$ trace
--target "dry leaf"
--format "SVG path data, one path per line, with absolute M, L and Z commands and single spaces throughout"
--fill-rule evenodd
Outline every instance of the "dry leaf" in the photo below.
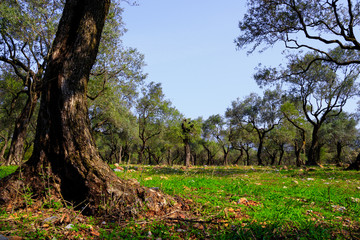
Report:
M 234 212 L 236 211 L 232 208 L 230 208 L 229 207 L 228 212 Z
M 93 235 L 99 237 L 100 235 L 100 233 L 98 231 L 94 230 L 92 232 L 91 230 L 91 235 Z
M 240 198 L 237 203 L 238 204 L 245 204 L 249 201 L 245 198 Z

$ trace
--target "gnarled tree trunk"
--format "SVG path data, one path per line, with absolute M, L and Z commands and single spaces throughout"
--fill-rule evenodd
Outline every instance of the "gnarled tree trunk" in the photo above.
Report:
M 350 166 L 345 170 L 355 170 L 359 171 L 360 169 L 360 153 L 359 153 L 356 158 L 354 162 L 350 164 Z
M 110 0 L 67 0 L 63 12 L 52 48 L 44 79 L 33 154 L 28 162 L 22 165 L 18 171 L 2 180 L 0 184 L 0 202 L 5 203 L 15 198 L 16 192 L 26 186 L 30 186 L 35 196 L 42 196 L 48 187 L 54 195 L 76 203 L 83 203 L 87 205 L 89 210 L 97 210 L 99 205 L 105 201 L 112 201 L 116 204 L 119 211 L 126 210 L 130 213 L 135 206 L 141 207 L 145 201 L 148 208 L 156 211 L 167 205 L 166 197 L 157 192 L 141 187 L 136 183 L 125 182 L 119 179 L 109 167 L 100 157 L 91 134 L 86 95 L 89 74 L 96 57 L 102 30 L 110 4 Z
M 191 165 L 191 150 L 189 141 L 184 140 L 184 166 L 188 167 L 189 166 Z
M 311 143 L 307 156 L 308 158 L 305 164 L 308 166 L 317 166 L 319 163 L 320 158 L 320 154 L 321 146 L 320 146 L 318 133 L 320 128 L 320 126 L 314 125 L 312 135 L 312 139 Z
M 10 147 L 9 152 L 6 163 L 6 165 L 18 165 L 22 162 L 24 153 L 24 147 L 27 131 L 37 103 L 38 99 L 38 93 L 34 92 L 29 94 L 27 101 L 19 117 L 16 119 L 15 126 Z
M 3 145 L 0 151 L 0 165 L 4 164 L 6 160 L 5 161 L 4 155 L 9 142 L 10 138 L 6 136 L 0 135 L 0 138 L 2 138 L 4 143 L 3 144 Z

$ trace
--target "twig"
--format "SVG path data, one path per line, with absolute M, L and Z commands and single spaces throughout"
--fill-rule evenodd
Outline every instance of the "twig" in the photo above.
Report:
M 205 223 L 216 224 L 220 224 L 229 223 L 229 221 L 215 222 L 212 220 L 205 220 L 207 221 L 203 220 L 189 219 L 172 218 L 171 218 L 166 218 L 167 220 L 176 221 L 190 222 L 195 223 Z

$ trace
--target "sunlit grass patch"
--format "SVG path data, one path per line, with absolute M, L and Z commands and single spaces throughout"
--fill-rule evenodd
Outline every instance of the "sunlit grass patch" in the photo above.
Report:
M 226 219 L 234 225 L 238 222 L 251 226 L 240 231 L 238 230 L 229 235 L 234 234 L 238 237 L 256 233 L 260 237 L 266 233 L 266 229 L 280 234 L 285 229 L 302 233 L 303 237 L 310 236 L 310 238 L 331 238 L 331 234 L 342 228 L 345 239 L 353 227 L 358 233 L 359 204 L 355 201 L 360 198 L 359 179 L 354 172 L 343 171 L 332 167 L 307 170 L 292 168 L 284 169 L 269 167 L 197 167 L 186 169 L 176 166 L 174 167 L 163 167 L 149 168 L 142 172 L 142 181 L 145 186 L 158 187 L 166 193 L 179 195 L 186 198 L 191 198 L 194 202 L 196 212 L 209 218 L 219 218 Z M 227 209 L 238 209 L 239 207 L 246 218 L 236 219 L 227 213 Z M 238 202 L 242 198 L 258 203 L 254 206 L 247 206 Z M 256 229 L 254 222 L 267 223 Z M 131 177 L 137 178 L 139 173 L 134 172 Z
M 232 166 L 224 167 L 206 166 L 186 168 L 182 166 L 156 166 L 120 165 L 116 173 L 120 178 L 129 179 L 134 179 L 144 186 L 157 188 L 165 193 L 182 197 L 191 207 L 191 218 L 172 219 L 167 217 L 151 219 L 131 219 L 125 222 L 107 222 L 103 224 L 101 219 L 92 220 L 92 224 L 76 223 L 73 230 L 80 236 L 91 234 L 91 230 L 86 226 L 92 225 L 102 239 L 252 239 L 294 239 L 353 239 L 360 238 L 359 222 L 360 210 L 360 182 L 358 172 L 346 171 L 333 167 L 308 169 L 271 167 L 244 167 Z M 31 233 L 34 238 L 48 235 L 39 228 Z M 2 224 L 2 231 L 9 231 L 15 225 L 9 224 Z M 27 228 L 17 225 L 17 233 L 25 234 Z M 9 212 L 3 211 L 0 215 L 5 219 L 9 219 Z M 40 224 L 37 220 L 29 217 L 25 222 Z M 61 229 L 55 228 L 56 235 L 61 240 Z M 56 205 L 51 204 L 46 208 L 52 208 L 56 212 Z

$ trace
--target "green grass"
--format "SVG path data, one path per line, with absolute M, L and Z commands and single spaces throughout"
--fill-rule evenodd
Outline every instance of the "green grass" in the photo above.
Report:
M 192 168 L 188 170 L 183 170 L 178 167 L 143 167 L 143 171 L 120 173 L 119 177 L 134 178 L 149 187 L 158 187 L 166 193 L 192 199 L 195 205 L 194 212 L 199 214 L 205 219 L 222 219 L 226 221 L 212 237 L 219 239 L 243 239 L 254 238 L 263 239 L 303 237 L 303 239 L 339 239 L 360 237 L 359 230 L 360 202 L 360 183 L 359 173 L 355 171 L 343 171 L 334 167 L 318 168 L 313 171 L 303 171 L 298 169 L 280 170 L 269 167 L 210 167 Z M 236 204 L 241 197 L 253 201 L 260 205 L 250 206 Z M 230 209 L 240 209 L 241 217 L 233 216 L 226 211 Z
M 298 169 L 281 170 L 271 167 L 196 167 L 188 169 L 184 169 L 179 166 L 170 167 L 162 166 L 138 166 L 130 165 L 128 171 L 116 172 L 119 177 L 127 179 L 136 179 L 143 185 L 149 187 L 158 187 L 162 191 L 171 195 L 177 195 L 189 200 L 192 204 L 192 213 L 197 217 L 197 221 L 168 222 L 159 220 L 138 220 L 130 219 L 127 223 L 120 226 L 116 223 L 98 224 L 99 228 L 100 238 L 105 239 L 269 239 L 360 239 L 360 233 L 360 176 L 358 171 L 345 171 L 331 166 L 323 168 L 317 168 L 312 171 L 305 171 Z M 5 176 L 16 169 L 0 167 L 0 176 Z M 239 199 L 248 200 L 246 204 Z M 2 231 L 6 230 L 5 224 Z

